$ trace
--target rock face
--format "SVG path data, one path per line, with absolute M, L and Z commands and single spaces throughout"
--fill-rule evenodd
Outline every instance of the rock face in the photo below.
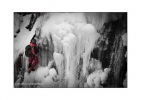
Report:
M 102 35 L 100 39 L 98 40 L 97 44 L 97 48 L 94 49 L 91 55 L 91 57 L 98 59 L 102 62 L 102 66 L 103 68 L 107 68 L 107 67 L 111 68 L 111 72 L 110 70 L 108 81 L 105 87 L 123 87 L 123 80 L 125 79 L 125 75 L 127 71 L 127 59 L 125 55 L 126 55 L 127 47 L 127 14 L 125 13 L 126 14 L 122 14 L 122 17 L 115 21 L 111 21 L 107 23 L 106 22 L 101 30 L 100 30 Z M 123 34 L 126 33 L 126 35 Z

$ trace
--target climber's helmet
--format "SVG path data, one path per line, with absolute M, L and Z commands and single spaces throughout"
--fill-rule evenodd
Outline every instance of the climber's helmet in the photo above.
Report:
M 36 44 L 36 39 L 32 39 L 31 42 L 31 43 Z

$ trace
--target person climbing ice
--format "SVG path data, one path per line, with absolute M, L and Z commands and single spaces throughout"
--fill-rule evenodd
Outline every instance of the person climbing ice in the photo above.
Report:
M 28 71 L 30 74 L 30 72 L 35 70 L 35 66 L 37 65 L 38 61 L 37 52 L 38 54 L 39 50 L 37 46 L 35 36 L 37 35 L 34 35 L 30 42 L 30 44 L 26 46 L 25 51 L 25 55 L 30 58 L 29 59 Z

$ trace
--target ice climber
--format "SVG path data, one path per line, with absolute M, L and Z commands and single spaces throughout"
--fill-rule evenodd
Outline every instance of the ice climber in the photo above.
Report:
M 30 44 L 26 46 L 25 50 L 25 54 L 28 58 L 29 56 L 29 63 L 28 70 L 29 74 L 30 72 L 35 70 L 35 66 L 37 65 L 38 61 L 37 53 L 39 52 L 39 51 L 36 44 L 36 39 L 34 39 L 35 35 L 34 35 L 30 42 Z

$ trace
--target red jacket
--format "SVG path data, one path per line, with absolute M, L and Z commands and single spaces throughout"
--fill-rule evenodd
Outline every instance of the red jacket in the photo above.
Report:
M 37 45 L 35 43 L 34 45 L 31 41 L 30 44 L 31 48 L 32 46 L 31 51 L 31 52 L 34 56 L 35 55 L 34 48 L 33 47 Z

